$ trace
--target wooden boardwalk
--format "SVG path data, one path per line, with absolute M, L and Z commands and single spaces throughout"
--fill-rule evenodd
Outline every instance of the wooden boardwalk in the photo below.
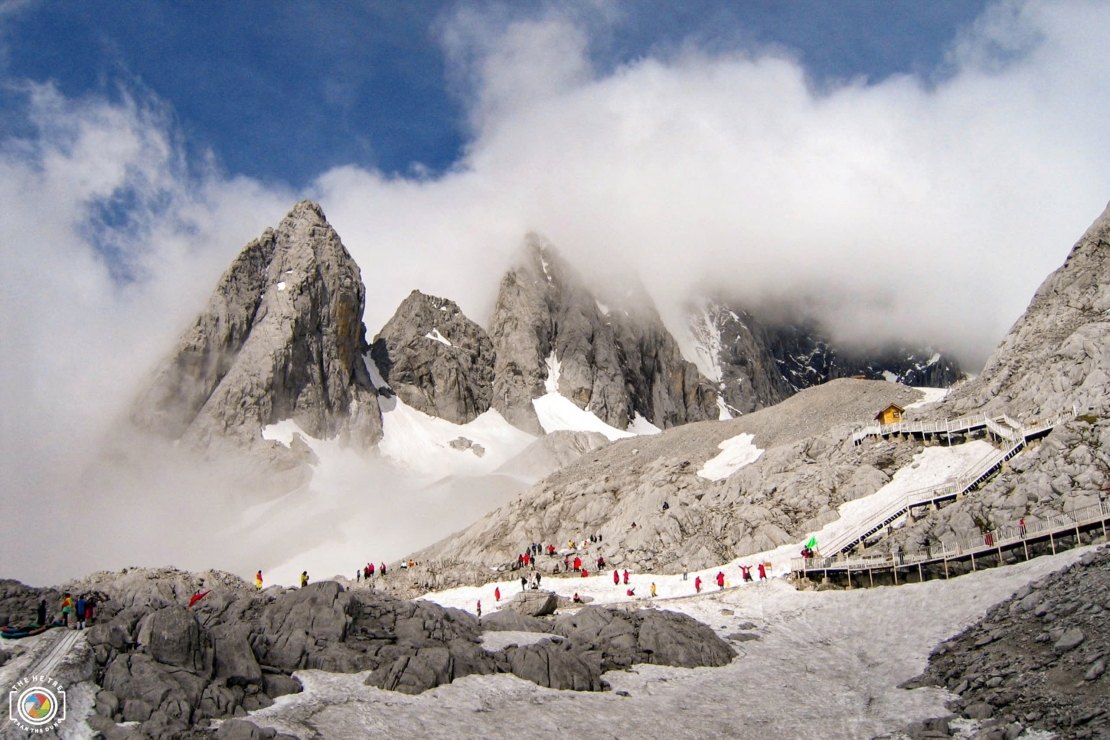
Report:
M 938 572 L 942 566 L 945 578 L 982 567 L 1004 563 L 1007 556 L 1023 556 L 1026 560 L 1035 555 L 1034 548 L 1043 550 L 1046 543 L 1053 554 L 1063 547 L 1073 547 L 1082 543 L 1082 534 L 1087 533 L 1092 540 L 1100 535 L 1106 540 L 1110 523 L 1110 502 L 1101 499 L 1099 503 L 1029 524 L 1025 527 L 1006 527 L 977 536 L 965 538 L 954 543 L 935 546 L 922 551 L 901 554 L 896 561 L 890 553 L 865 556 L 840 555 L 832 557 L 791 560 L 792 570 L 796 577 L 840 580 L 867 579 L 866 585 L 874 585 L 876 575 L 891 575 L 894 583 L 911 580 L 926 580 L 926 572 Z

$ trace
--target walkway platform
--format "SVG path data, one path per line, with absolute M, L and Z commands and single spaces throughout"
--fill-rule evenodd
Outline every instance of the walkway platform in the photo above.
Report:
M 1110 502 L 1101 499 L 1098 504 L 1079 509 L 1041 521 L 1029 523 L 1026 528 L 1007 527 L 972 538 L 966 538 L 950 545 L 941 545 L 918 552 L 902 554 L 896 563 L 890 554 L 866 556 L 843 556 L 791 560 L 793 576 L 810 579 L 845 580 L 867 578 L 867 585 L 874 585 L 875 576 L 892 575 L 894 583 L 911 580 L 926 580 L 926 572 L 938 571 L 942 566 L 945 578 L 971 570 L 1005 562 L 1006 556 L 1022 555 L 1026 560 L 1034 556 L 1031 549 L 1048 545 L 1054 555 L 1058 548 L 1069 549 L 1082 543 L 1082 536 L 1087 533 L 1092 540 L 1100 536 L 1106 541 L 1110 519 Z M 959 564 L 958 573 L 951 572 Z

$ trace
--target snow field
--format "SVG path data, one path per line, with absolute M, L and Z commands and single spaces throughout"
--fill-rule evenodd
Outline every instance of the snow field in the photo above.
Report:
M 993 568 L 946 581 L 848 591 L 800 592 L 779 579 L 749 587 L 704 593 L 697 597 L 640 604 L 684 612 L 728 636 L 746 622 L 754 622 L 759 640 L 734 644 L 739 655 L 728 667 L 689 669 L 644 665 L 604 674 L 614 691 L 595 693 L 548 690 L 510 675 L 471 676 L 413 697 L 363 686 L 366 674 L 342 675 L 309 670 L 296 672 L 306 691 L 279 698 L 272 707 L 251 714 L 252 722 L 305 736 L 338 737 L 473 738 L 509 735 L 515 738 L 733 738 L 737 740 L 864 739 L 899 729 L 908 723 L 947 714 L 944 701 L 952 696 L 936 687 L 902 691 L 897 685 L 923 671 L 931 648 L 981 618 L 987 609 L 1024 585 L 1077 560 L 1088 547 L 1003 568 Z M 506 636 L 487 643 L 490 647 L 533 638 Z

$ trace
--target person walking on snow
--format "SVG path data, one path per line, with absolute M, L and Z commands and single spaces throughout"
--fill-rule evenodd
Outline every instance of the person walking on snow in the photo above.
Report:
M 263 586 L 263 579 L 262 574 L 260 569 L 256 574 L 255 579 L 255 583 L 256 591 L 261 591 Z
M 300 577 L 301 588 L 305 588 L 309 582 L 309 577 L 307 571 L 303 571 Z
M 499 602 L 501 597 L 501 593 L 499 587 L 495 587 L 494 595 L 496 600 L 494 601 Z
M 614 585 L 619 585 L 620 583 L 620 578 L 618 570 L 615 569 L 613 572 L 613 579 Z
M 745 582 L 749 582 L 753 581 L 751 574 L 751 566 L 740 565 L 739 567 L 742 572 L 742 580 Z
M 629 584 L 629 572 L 626 568 L 623 572 L 623 581 L 625 585 Z
M 696 593 L 700 593 L 702 581 L 699 575 L 695 579 L 695 587 Z
M 650 596 L 655 599 L 657 591 L 656 586 L 656 585 L 653 581 L 650 586 Z
M 758 572 L 760 580 L 766 580 L 765 564 L 761 562 L 758 565 Z
M 688 580 L 688 568 L 686 564 L 683 564 L 682 569 L 682 578 L 684 581 Z
M 476 610 L 477 608 L 477 616 L 480 618 L 482 615 L 482 611 L 481 602 L 482 601 L 478 600 Z
M 719 589 L 724 589 L 725 577 L 723 571 L 719 571 L 716 577 L 716 581 Z

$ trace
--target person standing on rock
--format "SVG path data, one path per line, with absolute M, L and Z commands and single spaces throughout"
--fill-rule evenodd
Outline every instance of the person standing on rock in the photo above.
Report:
M 716 581 L 719 589 L 724 589 L 725 577 L 723 571 L 719 571 L 716 577 Z
M 478 599 L 476 607 L 477 615 L 479 618 L 482 616 L 482 612 L 481 601 L 479 600 Z
M 688 566 L 685 564 L 683 564 L 682 569 L 682 578 L 684 581 L 688 580 Z
M 309 582 L 309 577 L 307 571 L 303 571 L 300 577 L 300 582 L 301 588 L 305 588 Z
M 573 567 L 575 572 L 580 572 L 582 563 L 581 558 L 576 556 L 573 562 Z
M 85 627 L 85 622 L 87 603 L 84 595 L 80 595 L 76 602 L 76 616 L 77 628 L 82 631 Z
M 362 573 L 362 569 L 356 569 L 356 584 L 360 582 L 361 581 Z
M 62 624 L 64 627 L 68 627 L 69 615 L 73 610 L 73 601 L 69 592 L 65 592 L 61 604 Z
M 538 572 L 535 574 L 535 578 L 536 588 L 539 589 L 542 581 L 542 574 Z
M 700 593 L 702 582 L 700 576 L 697 576 L 694 583 L 695 587 L 696 593 Z
M 762 561 L 758 565 L 759 580 L 766 580 L 767 576 L 766 577 L 765 565 Z
M 46 625 L 47 615 L 47 604 L 45 599 L 39 601 L 40 602 L 37 609 L 37 625 L 42 626 Z
M 618 570 L 615 569 L 613 572 L 613 579 L 614 585 L 620 585 L 620 578 Z
M 379 572 L 382 578 L 386 577 L 387 573 L 387 567 L 384 562 L 380 564 Z
M 525 576 L 521 576 L 520 580 L 521 582 L 521 586 L 522 592 L 526 590 L 527 583 L 527 579 Z
M 255 579 L 255 583 L 256 591 L 261 591 L 263 586 L 263 579 L 261 569 L 256 574 Z
M 499 602 L 501 597 L 501 593 L 499 587 L 495 587 L 494 595 L 496 600 L 494 601 Z

